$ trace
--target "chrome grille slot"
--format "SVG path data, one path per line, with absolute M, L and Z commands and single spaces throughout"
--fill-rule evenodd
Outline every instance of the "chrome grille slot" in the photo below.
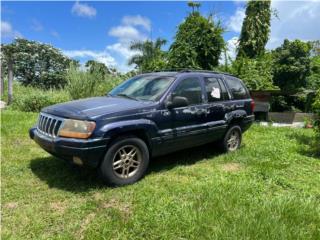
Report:
M 38 120 L 37 129 L 40 133 L 52 137 L 56 137 L 58 134 L 58 132 L 64 119 L 51 115 L 42 113 L 41 112 Z

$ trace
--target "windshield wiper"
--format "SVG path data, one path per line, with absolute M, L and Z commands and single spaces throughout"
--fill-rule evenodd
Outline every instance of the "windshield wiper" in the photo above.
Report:
M 126 94 L 120 93 L 115 96 L 118 96 L 123 97 L 137 101 L 139 100 L 135 98 Z

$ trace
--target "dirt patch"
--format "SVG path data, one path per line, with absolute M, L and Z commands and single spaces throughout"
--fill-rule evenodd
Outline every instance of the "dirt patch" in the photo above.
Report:
M 243 169 L 244 168 L 240 165 L 242 164 L 236 163 L 225 163 L 227 164 L 222 164 L 221 167 L 222 170 L 228 172 L 237 172 Z
M 76 239 L 80 239 L 80 240 L 84 239 L 84 234 L 83 234 L 87 228 L 88 226 L 92 221 L 95 217 L 96 214 L 94 213 L 90 213 L 90 215 L 89 213 L 81 224 L 80 228 L 76 235 Z
M 107 202 L 103 202 L 101 205 L 101 208 L 108 209 L 112 208 L 118 210 L 122 215 L 124 219 L 128 219 L 132 212 L 131 207 L 128 203 L 122 203 L 120 202 L 116 199 L 112 199 Z
M 24 145 L 24 140 L 20 139 L 15 139 L 14 141 L 14 145 L 20 145 L 18 146 L 23 145 Z
M 3 207 L 7 209 L 14 209 L 18 207 L 18 203 L 14 202 L 10 202 L 5 204 L 4 205 Z
M 50 208 L 55 211 L 62 214 L 65 212 L 66 208 L 66 204 L 62 202 L 52 202 L 54 203 L 50 203 Z
M 95 201 L 99 201 L 103 200 L 103 196 L 104 198 L 103 194 L 99 193 L 101 192 L 96 192 L 96 194 L 95 192 L 93 196 L 95 200 Z

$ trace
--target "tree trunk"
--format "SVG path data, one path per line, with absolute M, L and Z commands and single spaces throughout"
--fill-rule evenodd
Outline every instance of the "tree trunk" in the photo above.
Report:
M 8 105 L 10 105 L 12 103 L 13 99 L 13 63 L 12 59 L 9 59 L 8 64 Z
M 0 61 L 0 96 L 2 97 L 4 94 L 4 79 L 2 65 L 2 61 Z

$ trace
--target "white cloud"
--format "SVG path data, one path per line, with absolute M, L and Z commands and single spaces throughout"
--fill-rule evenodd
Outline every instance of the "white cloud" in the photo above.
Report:
M 114 52 L 120 54 L 122 57 L 129 58 L 138 52 L 130 50 L 126 44 L 120 43 L 119 42 L 111 45 L 109 45 L 107 46 L 107 50 L 111 50 L 109 51 Z
M 237 48 L 239 43 L 239 39 L 238 37 L 234 37 L 230 39 L 226 42 L 227 52 L 227 59 L 235 60 L 237 52 Z M 225 57 L 223 52 L 221 55 L 220 62 L 219 60 L 220 64 L 224 64 L 225 62 Z
M 152 30 L 151 29 L 151 21 L 147 18 L 140 15 L 135 15 L 137 16 L 127 16 L 123 17 L 122 22 L 125 25 L 137 26 L 141 26 L 148 31 Z
M 135 27 L 131 26 L 127 26 L 119 25 L 121 26 L 114 27 L 109 31 L 109 35 L 115 37 L 116 37 L 122 42 L 128 42 L 142 40 L 146 38 L 142 33 L 138 31 Z
M 54 37 L 56 38 L 60 38 L 60 35 L 57 31 L 53 30 L 49 33 Z
M 6 21 L 1 21 L 1 34 L 2 38 L 9 38 L 22 37 L 22 36 L 18 31 L 14 30 L 11 24 L 12 23 L 10 23 Z
M 124 16 L 121 20 L 120 24 L 111 28 L 108 32 L 108 35 L 117 38 L 115 42 L 106 46 L 105 50 L 101 51 L 83 50 L 63 50 L 64 54 L 72 58 L 76 59 L 81 60 L 82 63 L 88 60 L 92 59 L 105 64 L 110 67 L 115 67 L 118 71 L 123 72 L 127 72 L 133 69 L 135 66 L 128 66 L 128 59 L 139 52 L 130 50 L 130 44 L 135 41 L 143 41 L 147 39 L 147 35 L 151 29 L 151 24 L 150 20 L 145 17 L 138 15 L 135 16 Z
M 32 19 L 31 28 L 32 30 L 38 32 L 43 30 L 43 25 L 36 19 Z
M 230 39 L 227 42 L 227 56 L 231 58 L 233 61 L 236 57 L 236 54 L 237 48 L 239 44 L 239 39 L 238 37 L 234 37 Z
M 290 40 L 299 39 L 306 41 L 311 40 L 319 40 L 320 38 L 319 24 L 320 14 L 320 0 L 310 0 L 308 1 L 271 1 L 271 8 L 277 11 L 278 18 L 273 17 L 271 23 L 271 30 L 270 39 L 266 47 L 268 49 L 273 49 L 281 45 L 286 38 Z M 245 6 L 243 7 L 238 7 L 234 14 L 229 19 L 227 22 L 228 30 L 232 31 L 238 34 L 241 32 L 242 24 L 245 14 Z M 240 4 L 240 1 L 235 1 Z
M 80 3 L 77 0 L 73 6 L 71 11 L 72 13 L 82 17 L 88 17 L 90 18 L 96 16 L 97 12 L 96 9 L 86 4 Z
M 107 66 L 109 67 L 113 67 L 116 65 L 116 61 L 115 60 L 108 52 L 104 51 L 100 51 L 82 50 L 63 50 L 63 53 L 67 56 L 71 58 L 86 60 L 88 60 L 92 59 L 99 62 L 103 63 Z
M 239 33 L 241 32 L 242 24 L 243 20 L 245 16 L 245 9 L 243 8 L 237 8 L 237 9 L 234 15 L 231 16 L 229 21 L 228 24 L 228 30 L 235 31 L 233 32 Z
M 320 2 L 315 0 L 311 1 L 272 1 L 272 8 L 276 9 L 278 14 L 279 19 L 273 17 L 271 24 L 271 34 L 270 39 L 267 45 L 267 48 L 272 49 L 281 45 L 284 39 L 286 38 L 290 40 L 298 39 L 305 40 L 319 40 L 320 38 L 319 24 L 320 14 Z
M 110 29 L 108 33 L 111 36 L 117 38 L 116 42 L 107 46 L 106 45 L 106 50 L 116 56 L 118 69 L 123 72 L 132 70 L 135 66 L 128 66 L 128 60 L 134 55 L 138 53 L 137 51 L 130 50 L 130 43 L 137 41 L 145 41 L 151 29 L 151 22 L 148 18 L 138 15 L 134 16 L 124 16 L 122 19 L 121 24 Z

